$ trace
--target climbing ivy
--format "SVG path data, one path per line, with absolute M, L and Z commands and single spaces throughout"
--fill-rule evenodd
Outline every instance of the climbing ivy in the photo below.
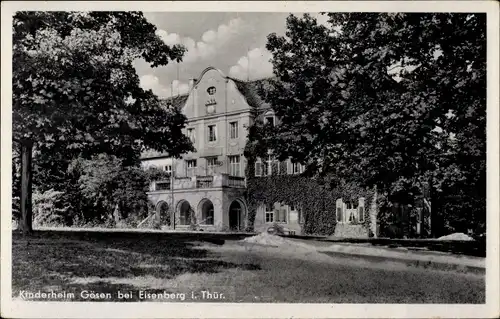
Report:
M 341 198 L 345 201 L 349 200 L 356 201 L 361 197 L 365 198 L 365 217 L 363 223 L 365 227 L 369 227 L 369 210 L 373 197 L 373 192 L 350 183 L 340 182 L 336 185 L 327 182 L 322 178 L 307 176 L 307 174 L 295 175 L 287 175 L 280 169 L 278 174 L 262 177 L 255 177 L 255 171 L 254 171 L 256 156 L 251 156 L 248 160 L 247 168 L 245 173 L 247 177 L 247 197 L 249 225 L 254 225 L 257 208 L 261 203 L 271 204 L 276 202 L 300 204 L 303 216 L 302 220 L 303 222 L 302 227 L 303 233 L 313 235 L 330 235 L 334 233 L 336 224 L 336 200 Z M 273 173 L 279 171 L 272 169 Z

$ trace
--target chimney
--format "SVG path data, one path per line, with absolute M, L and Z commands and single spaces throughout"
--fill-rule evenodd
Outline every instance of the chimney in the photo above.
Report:
M 195 82 L 196 84 L 196 79 L 192 78 L 190 78 L 188 83 L 189 89 L 190 92 L 194 87 Z

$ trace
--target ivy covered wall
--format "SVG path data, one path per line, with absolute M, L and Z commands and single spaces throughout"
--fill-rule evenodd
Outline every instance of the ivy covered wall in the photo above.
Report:
M 345 201 L 353 201 L 357 202 L 360 197 L 365 197 L 365 205 L 363 226 L 369 228 L 370 223 L 369 212 L 373 197 L 373 191 L 363 189 L 352 184 L 344 183 L 340 183 L 334 187 L 329 183 L 323 182 L 319 179 L 303 175 L 288 175 L 282 170 L 271 170 L 277 174 L 263 177 L 255 177 L 255 157 L 248 158 L 248 163 L 246 171 L 247 185 L 248 225 L 251 227 L 254 223 L 258 206 L 263 203 L 268 204 L 279 202 L 287 204 L 296 203 L 301 205 L 303 217 L 302 233 L 312 235 L 331 235 L 334 233 L 336 224 L 336 203 L 337 199 L 341 198 Z

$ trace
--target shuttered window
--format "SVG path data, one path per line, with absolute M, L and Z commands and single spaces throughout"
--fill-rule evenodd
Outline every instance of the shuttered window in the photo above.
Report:
M 263 167 L 262 163 L 260 159 L 258 159 L 255 163 L 255 176 L 258 177 L 262 176 L 263 174 Z

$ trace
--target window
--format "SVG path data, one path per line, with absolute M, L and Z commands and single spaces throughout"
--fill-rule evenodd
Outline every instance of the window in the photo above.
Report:
M 358 206 L 356 202 L 352 201 L 348 201 L 347 203 L 346 201 L 346 209 L 357 209 L 357 205 Z
M 208 157 L 207 160 L 207 167 L 213 167 L 217 166 L 218 163 L 217 158 L 218 157 Z
M 343 217 L 343 203 L 341 198 L 338 198 L 336 202 L 336 212 L 337 222 L 342 223 L 344 222 Z
M 207 170 L 206 175 L 209 176 L 214 174 L 215 172 L 215 170 L 218 165 L 218 161 L 217 157 L 208 157 L 207 159 L 206 157 L 207 165 Z
M 364 208 L 363 206 L 359 206 L 358 208 L 359 218 L 358 220 L 361 222 L 365 221 L 364 220 L 364 215 L 365 213 Z
M 270 223 L 274 222 L 274 213 L 273 206 L 275 206 L 269 203 L 266 203 L 265 210 L 265 217 L 266 223 Z
M 265 124 L 268 125 L 274 126 L 275 125 L 274 120 L 274 116 L 266 116 L 265 119 Z
M 301 172 L 301 165 L 298 163 L 293 163 L 292 161 L 292 174 L 300 174 Z
M 283 223 L 287 223 L 287 213 L 286 206 L 282 206 L 277 209 L 277 211 L 276 222 Z
M 275 126 L 275 116 L 273 112 L 271 111 L 267 111 L 264 117 L 264 124 L 266 125 L 270 125 Z
M 271 203 L 266 203 L 266 211 L 273 211 L 273 206 L 275 205 L 269 204 Z
M 263 163 L 262 168 L 262 176 L 268 176 L 270 173 L 270 165 L 269 161 L 266 161 L 266 163 Z
M 209 142 L 213 142 L 216 141 L 216 125 L 209 125 L 208 128 L 208 140 Z
M 279 223 L 286 223 L 288 218 L 287 206 L 286 205 L 282 205 L 278 203 L 272 204 L 266 203 L 265 210 L 265 217 L 266 223 L 272 223 L 276 222 Z
M 365 218 L 365 199 L 362 197 L 361 196 L 358 200 L 358 218 L 359 222 L 364 222 Z
M 274 211 L 266 211 L 265 215 L 266 221 L 266 223 L 273 223 L 274 221 Z
M 230 122 L 230 137 L 231 139 L 235 139 L 238 138 L 238 122 Z
M 190 168 L 196 168 L 196 160 L 189 160 L 185 161 L 187 162 L 187 167 Z
M 345 213 L 346 211 L 347 222 L 351 222 L 354 223 L 358 222 L 358 216 L 359 212 L 357 208 L 357 203 L 353 201 L 348 201 L 346 202 L 345 203 Z
M 164 171 L 170 175 L 171 175 L 172 171 L 172 165 L 167 165 L 165 166 L 164 167 Z
M 269 155 L 266 162 L 266 165 L 264 165 L 263 176 L 274 175 L 279 175 L 280 173 L 280 162 L 273 156 Z
M 255 176 L 258 177 L 263 176 L 267 176 L 269 171 L 268 168 L 269 168 L 269 164 L 267 162 L 265 163 L 264 164 L 260 158 L 258 158 L 255 163 Z
M 212 86 L 207 89 L 207 93 L 210 95 L 214 95 L 216 92 L 216 88 L 213 86 Z
M 230 168 L 230 175 L 233 176 L 240 176 L 240 156 L 238 155 L 234 156 L 229 156 Z
M 187 136 L 191 141 L 194 145 L 195 141 L 195 129 L 193 128 L 188 128 L 187 131 Z
M 194 176 L 196 172 L 196 168 L 197 162 L 196 160 L 187 160 L 186 162 L 187 174 L 185 174 L 189 177 L 190 177 Z

